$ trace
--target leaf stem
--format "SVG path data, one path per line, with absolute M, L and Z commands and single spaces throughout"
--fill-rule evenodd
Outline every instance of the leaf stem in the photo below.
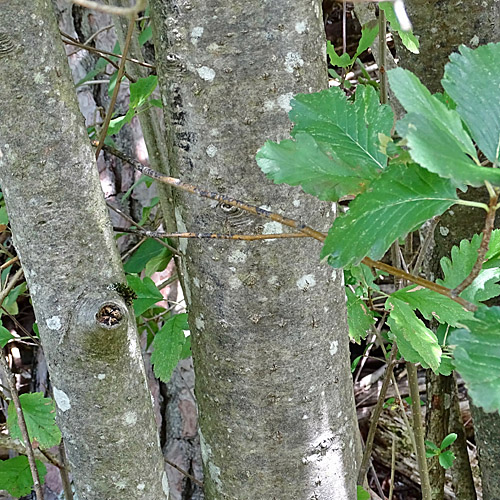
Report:
M 457 287 L 452 290 L 452 295 L 457 296 L 465 290 L 469 286 L 470 286 L 480 273 L 488 250 L 492 232 L 494 228 L 495 217 L 496 213 L 496 207 L 498 202 L 499 194 L 494 191 L 490 184 L 490 200 L 481 242 L 478 252 L 478 257 L 472 269 L 469 274 Z
M 416 450 L 417 460 L 421 483 L 422 500 L 432 500 L 430 483 L 426 458 L 426 452 L 424 438 L 424 434 L 421 410 L 420 405 L 420 396 L 418 384 L 418 377 L 416 365 L 407 361 L 407 366 L 409 390 L 412 403 L 413 429 L 417 445 Z
M 472 207 L 481 208 L 488 212 L 489 208 L 489 207 L 486 203 L 476 202 L 468 200 L 458 199 L 459 200 L 454 200 L 454 204 L 468 206 Z

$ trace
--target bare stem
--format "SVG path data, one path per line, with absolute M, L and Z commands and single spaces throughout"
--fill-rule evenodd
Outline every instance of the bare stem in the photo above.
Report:
M 407 366 L 409 390 L 412 403 L 413 429 L 416 442 L 416 452 L 421 484 L 422 496 L 422 500 L 432 500 L 430 483 L 426 458 L 426 452 L 424 438 L 424 431 L 421 411 L 417 369 L 415 364 L 407 362 Z
M 387 366 L 379 396 L 375 407 L 371 416 L 370 426 L 366 440 L 365 448 L 362 459 L 358 475 L 358 485 L 363 485 L 368 467 L 371 454 L 378 421 L 382 412 L 388 387 L 391 380 L 391 376 L 397 353 L 397 346 L 393 345 L 390 358 Z
M 201 488 L 203 488 L 203 483 L 197 479 L 192 475 L 172 462 L 167 459 L 163 460 L 169 465 L 174 468 L 182 474 L 189 478 L 192 481 Z
M 109 14 L 113 15 L 128 16 L 135 16 L 141 11 L 145 10 L 147 5 L 147 0 L 138 0 L 134 6 L 130 7 L 121 7 L 105 5 L 94 1 L 88 0 L 70 0 L 71 2 L 86 8 Z

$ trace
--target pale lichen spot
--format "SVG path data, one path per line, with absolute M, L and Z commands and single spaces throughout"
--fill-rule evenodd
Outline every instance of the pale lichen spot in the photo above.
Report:
M 292 202 L 293 206 L 298 207 L 296 208 L 300 207 L 301 203 L 301 201 L 299 200 L 295 200 Z
M 104 380 L 106 378 L 106 374 L 102 373 L 101 373 L 97 375 L 97 379 L 100 380 Z
M 231 253 L 228 257 L 228 261 L 232 263 L 244 263 L 247 259 L 247 254 L 246 254 L 240 250 L 235 250 L 235 251 Z
M 242 285 L 242 283 L 240 279 L 236 276 L 231 276 L 228 281 L 228 282 L 230 289 L 235 290 L 241 287 Z
M 179 208 L 177 206 L 175 209 L 175 218 L 178 230 L 181 232 L 188 232 L 187 228 L 184 222 Z M 181 238 L 179 244 L 179 249 L 181 253 L 185 253 L 186 252 L 188 241 L 187 243 L 187 238 Z
M 168 479 L 167 475 L 165 471 L 163 471 L 161 477 L 161 482 L 163 491 L 166 498 L 169 498 L 169 486 Z
M 333 356 L 337 353 L 338 349 L 338 342 L 339 341 L 335 340 L 330 343 L 330 347 L 329 351 L 331 356 Z
M 59 330 L 61 327 L 61 321 L 59 317 L 57 316 L 53 316 L 47 319 L 46 318 L 46 323 L 47 327 L 51 330 Z
M 277 102 L 279 106 L 279 107 L 288 113 L 292 108 L 290 104 L 290 102 L 293 98 L 293 94 L 292 93 L 288 93 L 286 94 L 281 95 L 277 98 Z
M 304 21 L 300 21 L 295 24 L 295 31 L 300 34 L 302 34 L 306 31 L 307 27 L 307 23 Z
M 305 291 L 315 286 L 316 284 L 316 280 L 314 275 L 312 274 L 308 274 L 301 277 L 296 281 L 296 285 L 300 290 Z
M 206 66 L 201 66 L 203 67 L 197 68 L 197 72 L 198 74 L 203 80 L 208 81 L 213 81 L 215 77 L 216 73 L 213 69 Z
M 200 317 L 196 317 L 195 320 L 195 324 L 197 329 L 199 330 L 203 330 L 205 326 L 205 324 L 202 318 Z
M 470 42 L 469 42 L 472 47 L 476 47 L 478 46 L 480 42 L 479 38 L 477 34 L 476 34 L 471 38 Z
M 145 483 L 139 483 L 136 487 L 139 491 L 143 491 L 144 490 L 146 486 Z
M 305 413 L 302 417 L 302 420 L 308 420 L 309 418 L 310 417 L 306 414 Z
M 284 65 L 285 67 L 285 71 L 289 73 L 293 73 L 294 69 L 298 69 L 304 65 L 304 61 L 297 52 L 288 52 L 285 57 L 285 61 Z
M 266 223 L 265 222 L 263 229 L 262 234 L 267 234 L 269 235 L 274 234 L 278 234 L 283 233 L 283 227 L 281 223 L 274 221 Z
M 194 27 L 191 32 L 191 43 L 194 45 L 196 45 L 201 37 L 202 37 L 204 30 L 204 28 L 200 26 L 196 26 L 198 27 Z
M 214 463 L 213 458 L 213 453 L 210 445 L 206 441 L 200 429 L 199 433 L 200 439 L 200 445 L 202 457 L 202 460 L 212 480 L 216 485 L 218 490 L 221 491 L 222 486 L 223 486 L 220 478 L 221 472 L 220 468 Z
M 214 158 L 217 153 L 217 148 L 215 145 L 211 144 L 206 148 L 206 153 L 209 157 Z
M 137 422 L 137 416 L 136 412 L 131 411 L 124 413 L 123 418 L 124 424 L 128 426 L 134 426 Z
M 34 76 L 34 80 L 36 84 L 44 84 L 45 82 L 45 77 L 43 74 L 39 73 L 35 73 Z
M 63 391 L 54 386 L 53 391 L 54 399 L 58 408 L 63 412 L 68 411 L 71 407 L 71 405 L 70 400 L 67 394 Z
M 276 105 L 274 101 L 272 100 L 265 100 L 263 106 L 264 111 L 270 111 L 274 110 Z
M 440 234 L 444 237 L 446 237 L 449 233 L 450 232 L 449 228 L 442 226 L 439 229 Z
M 196 277 L 193 278 L 193 283 L 195 287 L 200 288 L 201 288 L 199 279 Z

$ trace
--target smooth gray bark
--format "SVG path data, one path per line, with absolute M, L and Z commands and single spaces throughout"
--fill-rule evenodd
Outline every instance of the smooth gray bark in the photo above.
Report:
M 500 41 L 500 4 L 495 0 L 471 0 L 466 3 L 437 0 L 422 2 L 418 0 L 406 0 L 407 11 L 412 21 L 415 34 L 420 37 L 420 55 L 413 55 L 399 45 L 398 49 L 401 65 L 415 73 L 432 92 L 443 92 L 440 83 L 450 53 L 456 50 L 461 43 L 473 48 L 487 43 Z M 500 460 L 500 418 L 498 413 L 488 415 L 481 411 L 473 408 L 475 436 L 479 454 L 484 500 L 495 500 L 500 498 L 500 482 L 498 478 L 498 464 Z M 484 213 L 479 210 L 472 210 L 468 207 L 455 206 L 442 216 L 434 234 L 435 245 L 432 257 L 427 265 L 432 279 L 437 277 L 440 257 L 449 256 L 452 247 L 465 238 L 470 239 L 473 234 L 481 232 L 484 226 Z M 485 189 L 469 189 L 464 198 L 487 202 L 488 197 Z M 475 493 L 469 490 L 456 491 L 458 498 L 475 499 Z M 463 464 L 457 472 L 463 477 L 471 473 L 465 466 L 466 456 L 457 465 Z M 429 439 L 439 442 L 439 436 L 430 434 Z M 439 428 L 435 426 L 430 431 L 435 431 Z M 454 487 L 468 488 L 464 481 L 464 486 Z M 429 396 L 430 402 L 436 398 Z M 451 427 L 448 432 L 455 431 Z M 437 376 L 430 375 L 434 380 Z
M 21 259 L 30 291 L 57 404 L 57 421 L 63 433 L 78 497 L 82 500 L 112 500 L 127 498 L 147 500 L 168 498 L 168 488 L 133 315 L 121 297 L 107 286 L 125 280 L 103 197 L 94 158 L 78 106 L 72 81 L 50 0 L 1 0 L 0 29 L 3 47 L 0 51 L 0 181 L 10 217 L 15 245 Z
M 179 245 L 184 257 L 184 286 L 190 317 L 205 476 L 205 494 L 207 499 L 277 499 L 355 499 L 359 444 L 348 356 L 348 343 L 342 273 L 319 263 L 320 244 L 312 240 L 281 240 L 266 242 L 206 241 L 185 240 Z M 291 126 L 287 116 L 290 99 L 295 93 L 316 91 L 327 86 L 324 38 L 320 2 L 251 0 L 243 3 L 217 0 L 168 1 L 154 0 L 151 4 L 154 21 L 157 62 L 168 130 L 172 129 L 171 172 L 189 182 L 307 222 L 320 230 L 326 230 L 334 217 L 332 206 L 318 201 L 296 189 L 271 184 L 259 170 L 253 156 L 266 139 L 279 140 L 287 137 Z M 280 225 L 192 195 L 175 194 L 177 228 L 197 232 L 270 233 L 287 231 Z

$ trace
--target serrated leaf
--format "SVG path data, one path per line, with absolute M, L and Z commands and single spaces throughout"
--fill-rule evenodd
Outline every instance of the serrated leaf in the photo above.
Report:
M 382 257 L 391 244 L 398 238 L 414 230 L 427 220 L 442 213 L 457 200 L 456 190 L 450 182 L 414 164 L 395 164 L 391 163 L 379 178 L 373 181 L 368 191 L 357 196 L 351 204 L 347 214 L 336 219 L 328 234 L 321 252 L 321 258 L 328 257 L 328 263 L 336 268 L 344 267 L 358 263 L 367 255 L 376 260 Z
M 408 361 L 415 363 L 419 362 L 426 368 L 430 367 L 433 371 L 437 372 L 440 363 L 441 353 L 441 349 L 437 341 L 436 335 L 424 325 L 422 321 L 416 317 L 411 307 L 407 304 L 398 299 L 391 296 L 387 299 L 386 308 L 391 310 L 390 315 L 387 321 L 391 329 L 391 333 L 395 336 L 401 355 Z
M 165 247 L 157 241 L 153 239 L 147 239 L 131 256 L 124 265 L 125 272 L 130 273 L 139 273 L 143 271 L 148 261 L 157 256 L 162 254 Z
M 135 108 L 139 107 L 145 103 L 149 97 L 153 92 L 157 86 L 158 82 L 158 77 L 155 75 L 150 75 L 150 76 L 143 78 L 138 79 L 135 83 L 130 83 L 130 107 Z
M 127 279 L 128 285 L 132 288 L 137 295 L 137 299 L 134 300 L 133 306 L 135 315 L 138 316 L 145 312 L 147 309 L 163 299 L 161 292 L 157 288 L 154 282 L 148 277 L 144 277 L 143 281 L 137 276 L 127 275 Z
M 474 144 L 464 128 L 460 116 L 456 110 L 450 109 L 438 99 L 431 95 L 429 91 L 421 84 L 417 77 L 410 72 L 401 68 L 397 68 L 388 72 L 390 84 L 398 99 L 408 112 L 406 116 L 396 124 L 396 129 L 400 135 L 406 139 L 413 159 L 423 167 L 443 177 L 451 179 L 462 191 L 466 185 L 479 186 L 483 185 L 486 180 L 495 185 L 500 185 L 500 170 L 480 166 Z
M 457 287 L 470 273 L 477 259 L 477 252 L 481 243 L 482 235 L 476 233 L 471 240 L 462 240 L 459 246 L 454 246 L 451 251 L 451 258 L 443 257 L 440 262 L 441 267 L 445 278 L 436 280 L 437 283 L 451 289 Z M 495 267 L 494 268 L 482 269 L 477 277 L 470 286 L 463 291 L 460 295 L 464 299 L 477 304 L 478 303 L 500 295 L 500 269 Z
M 14 336 L 2 325 L 0 320 L 0 348 L 3 348 L 10 340 L 14 338 Z
M 447 469 L 453 466 L 453 463 L 456 457 L 455 457 L 454 453 L 450 450 L 444 452 L 439 455 L 439 462 L 441 466 L 445 469 Z
M 441 323 L 448 324 L 455 327 L 462 326 L 463 319 L 469 319 L 473 316 L 472 312 L 466 310 L 459 304 L 449 298 L 431 290 L 412 285 L 395 292 L 392 296 L 410 305 L 414 309 L 418 309 L 426 320 L 430 320 L 434 319 Z
M 186 337 L 184 331 L 189 329 L 186 313 L 174 316 L 168 320 L 155 336 L 153 343 L 154 350 L 151 357 L 151 362 L 154 366 L 154 370 L 155 376 L 165 383 L 169 381 L 173 371 L 181 358 L 187 357 L 185 347 L 189 337 Z
M 318 93 L 297 95 L 292 102 L 290 117 L 296 123 L 291 134 L 294 140 L 284 140 L 278 144 L 268 141 L 258 152 L 256 158 L 258 164 L 267 176 L 277 183 L 287 183 L 291 185 L 301 185 L 306 192 L 324 200 L 337 201 L 341 196 L 363 192 L 369 184 L 386 167 L 387 157 L 378 147 L 378 134 L 389 134 L 393 122 L 392 113 L 387 106 L 380 106 L 376 92 L 371 88 L 359 86 L 354 104 L 347 102 L 345 95 L 340 89 L 332 88 Z
M 381 9 L 385 11 L 387 21 L 390 23 L 391 29 L 393 31 L 397 31 L 399 35 L 404 46 L 411 52 L 415 54 L 419 54 L 419 40 L 415 36 L 411 30 L 410 31 L 402 30 L 401 26 L 398 20 L 394 10 L 394 6 L 393 2 L 381 2 L 378 4 Z
M 0 461 L 0 490 L 5 490 L 11 495 L 18 498 L 30 494 L 34 483 L 27 457 L 23 455 Z M 45 476 L 47 472 L 45 465 L 40 460 L 36 460 L 36 465 L 39 475 L 41 484 L 43 485 Z
M 61 433 L 55 422 L 55 405 L 53 400 L 48 398 L 44 398 L 43 393 L 30 393 L 20 395 L 19 397 L 30 439 L 33 443 L 35 439 L 39 444 L 41 448 L 49 448 L 58 444 L 61 439 Z M 8 414 L 7 425 L 12 438 L 23 440 L 20 428 L 19 429 L 17 413 L 12 400 L 8 407 Z
M 463 378 L 468 389 L 468 393 L 476 406 L 480 406 L 487 412 L 500 410 L 500 307 L 488 307 L 484 305 L 480 305 L 474 314 L 474 318 L 465 322 L 466 328 L 453 331 L 449 339 L 449 344 L 455 346 L 453 353 L 455 366 Z
M 343 91 L 337 87 L 333 87 L 314 94 L 298 94 L 291 102 L 292 109 L 289 113 L 290 118 L 295 124 L 291 134 L 293 136 L 300 132 L 307 132 L 321 145 L 326 144 L 331 150 L 335 151 L 344 162 L 354 165 L 358 162 L 365 169 L 370 168 L 374 170 L 385 169 L 387 162 L 387 156 L 380 151 L 378 139 L 379 132 L 389 136 L 393 125 L 394 114 L 388 105 L 381 105 L 376 91 L 370 86 L 358 85 L 354 102 L 348 101 Z
M 500 76 L 498 69 L 500 65 L 500 43 L 490 44 L 480 46 L 473 50 L 463 45 L 459 47 L 459 53 L 451 53 L 450 61 L 445 67 L 444 77 L 442 81 L 443 87 L 456 103 L 457 111 L 462 118 L 479 148 L 492 163 L 498 162 L 500 158 Z
M 362 299 L 354 294 L 349 288 L 346 288 L 348 322 L 349 334 L 353 340 L 359 344 L 367 335 L 375 321 L 373 313 L 368 308 Z

